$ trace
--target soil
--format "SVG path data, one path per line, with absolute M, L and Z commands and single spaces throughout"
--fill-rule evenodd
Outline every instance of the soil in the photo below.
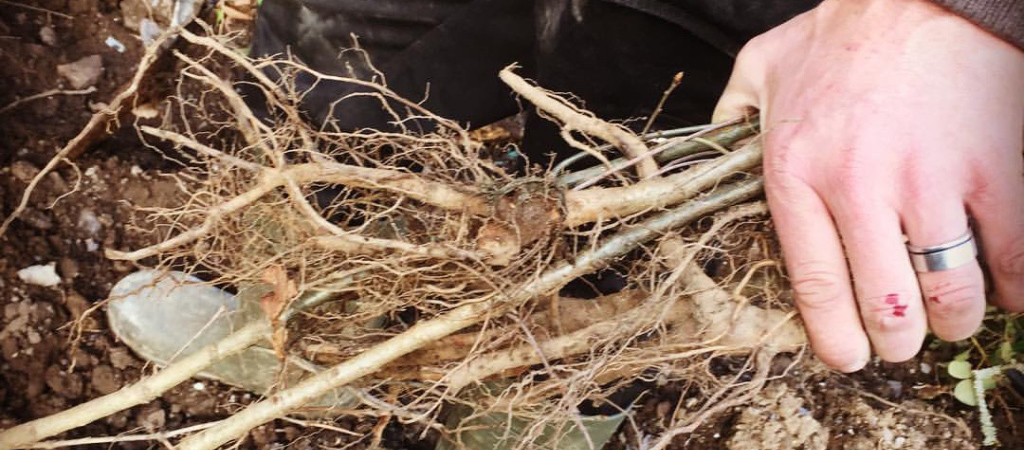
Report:
M 149 239 L 136 208 L 173 204 L 179 196 L 175 180 L 167 175 L 178 168 L 140 142 L 130 126 L 122 128 L 70 162 L 62 163 L 39 184 L 27 208 L 0 241 L 0 429 L 55 413 L 118 389 L 155 370 L 110 334 L 101 305 L 113 283 L 138 267 L 103 258 L 103 248 L 130 249 L 145 246 Z M 947 393 L 953 384 L 941 365 L 956 351 L 950 344 L 934 343 L 916 359 L 902 364 L 874 363 L 860 373 L 845 375 L 829 372 L 805 355 L 787 372 L 788 361 L 780 361 L 776 376 L 753 401 L 711 417 L 694 432 L 676 437 L 671 449 L 836 448 L 968 449 L 981 447 L 976 410 L 959 404 Z M 56 67 L 98 54 L 102 70 L 92 84 L 96 91 L 83 95 L 54 95 L 22 103 L 0 112 L 0 217 L 12 213 L 29 181 L 131 77 L 143 52 L 137 33 L 126 28 L 118 0 L 28 0 L 0 3 L 0 107 L 50 89 L 75 89 Z M 182 384 L 151 403 L 124 411 L 62 435 L 61 439 L 161 432 L 222 419 L 256 398 L 250 393 L 204 379 Z M 342 432 L 281 420 L 256 428 L 242 442 L 240 448 L 318 448 L 366 448 L 378 419 L 343 417 L 331 423 Z M 609 445 L 610 449 L 642 449 L 665 431 L 676 408 L 691 408 L 695 394 L 683 385 L 660 386 L 639 399 L 632 417 Z M 1003 389 L 994 411 L 1004 448 L 1024 448 L 1019 428 L 1022 400 L 1009 389 Z M 383 430 L 382 448 L 434 448 L 430 439 L 420 440 L 420 429 L 390 424 Z M 27 284 L 18 277 L 19 269 L 53 263 L 62 281 L 53 288 Z M 160 448 L 159 441 L 95 444 L 95 448 Z M 105 43 L 110 36 L 125 46 L 122 51 Z M 80 335 L 72 325 L 81 320 Z

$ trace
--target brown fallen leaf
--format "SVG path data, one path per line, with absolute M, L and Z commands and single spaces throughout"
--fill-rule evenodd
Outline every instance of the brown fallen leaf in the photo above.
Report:
M 261 308 L 270 320 L 274 330 L 271 344 L 277 357 L 283 360 L 285 356 L 285 345 L 287 341 L 287 329 L 279 320 L 282 313 L 288 305 L 298 294 L 296 286 L 293 280 L 289 279 L 286 271 L 281 265 L 273 265 L 263 272 L 261 279 L 272 286 L 273 290 L 262 297 L 260 301 Z

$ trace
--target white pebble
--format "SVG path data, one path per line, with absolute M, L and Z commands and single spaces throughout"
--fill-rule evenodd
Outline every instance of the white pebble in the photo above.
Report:
M 52 26 L 46 25 L 41 28 L 39 33 L 40 39 L 44 44 L 51 47 L 57 45 L 57 37 L 55 32 Z
M 120 53 L 125 53 L 126 49 L 125 45 L 118 40 L 112 36 L 108 36 L 105 41 L 105 44 L 109 47 L 115 50 Z
M 193 389 L 197 391 L 201 391 L 205 390 L 205 386 L 204 383 L 200 382 L 197 382 L 192 385 Z
M 102 230 L 102 225 L 93 211 L 89 209 L 82 209 L 79 215 L 77 224 L 78 228 L 91 236 L 95 236 Z
M 147 18 L 143 18 L 140 22 L 139 26 L 140 30 L 140 37 L 144 45 L 148 47 L 163 31 L 162 27 Z
M 922 362 L 920 365 L 920 372 L 923 374 L 927 374 L 931 373 L 932 369 L 931 365 L 927 363 Z
M 48 287 L 56 286 L 61 282 L 61 278 L 57 274 L 55 268 L 55 262 L 44 265 L 36 265 L 27 267 L 18 271 L 17 275 L 25 283 Z

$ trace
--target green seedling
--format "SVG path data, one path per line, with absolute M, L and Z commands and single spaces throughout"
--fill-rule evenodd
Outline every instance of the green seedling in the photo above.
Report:
M 1020 322 L 1024 316 L 1017 314 L 998 313 L 988 315 L 984 330 L 977 339 L 972 338 L 973 347 L 958 354 L 948 363 L 947 372 L 953 379 L 958 380 L 953 390 L 953 396 L 961 403 L 978 408 L 982 434 L 984 438 L 983 445 L 989 446 L 998 444 L 996 432 L 986 400 L 985 392 L 996 388 L 1005 377 L 1004 372 L 1010 369 L 1021 369 L 1024 365 L 1019 362 L 1024 354 L 1024 328 Z M 975 348 L 980 355 L 979 362 L 975 365 L 969 361 Z M 994 332 L 991 325 L 1001 325 L 1002 331 Z
M 953 392 L 955 398 L 962 403 L 971 406 L 978 406 L 979 402 L 974 387 L 976 380 L 981 382 L 983 391 L 991 389 L 996 386 L 996 381 L 993 376 L 978 380 L 970 363 L 965 359 L 957 359 L 950 362 L 947 371 L 949 375 L 958 380 Z M 966 355 L 966 352 L 961 355 Z

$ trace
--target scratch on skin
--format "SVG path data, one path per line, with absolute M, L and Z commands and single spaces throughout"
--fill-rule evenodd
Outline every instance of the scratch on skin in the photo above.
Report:
M 928 301 L 935 304 L 941 304 L 941 302 L 938 296 L 930 296 L 929 298 L 928 296 Z
M 885 303 L 892 306 L 892 315 L 895 317 L 905 317 L 908 305 L 899 305 L 899 295 L 895 293 L 885 295 Z

